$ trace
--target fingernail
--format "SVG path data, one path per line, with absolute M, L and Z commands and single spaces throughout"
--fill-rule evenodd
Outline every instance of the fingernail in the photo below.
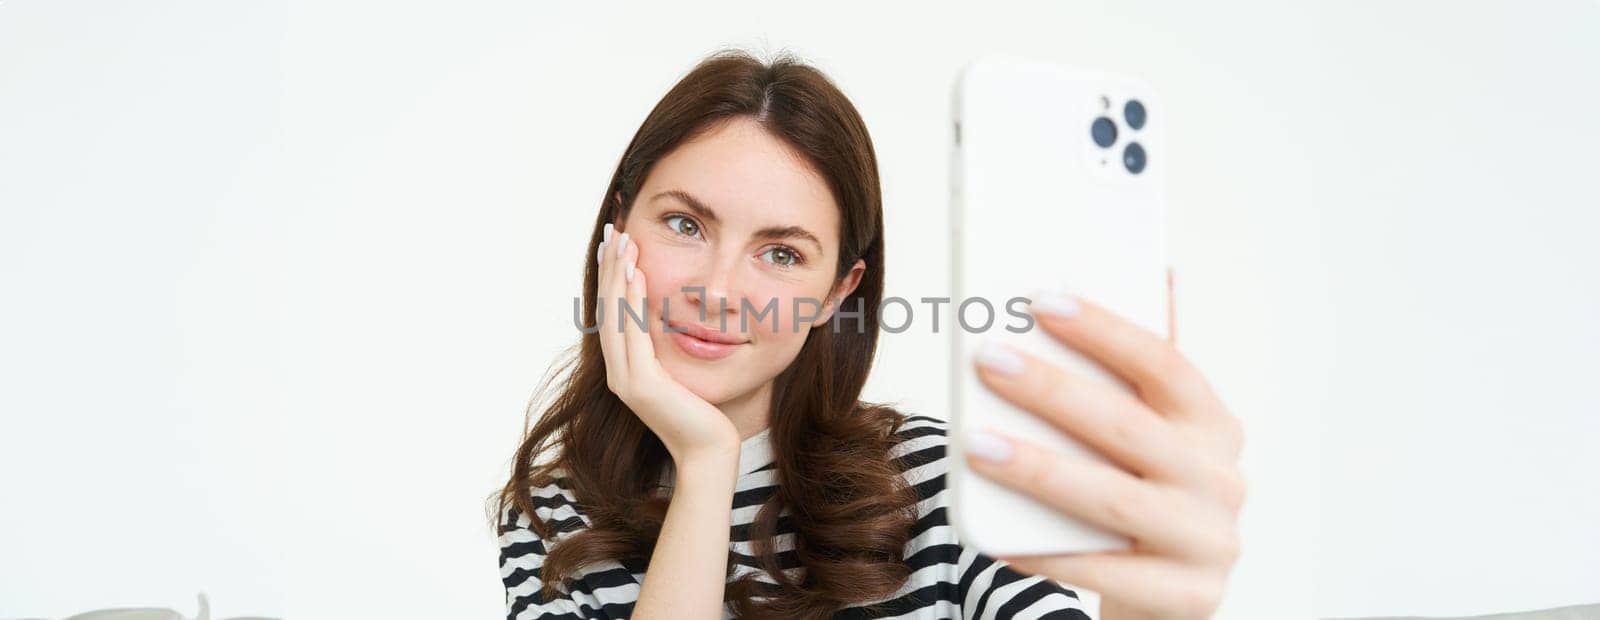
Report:
M 617 247 L 617 257 L 622 257 L 627 246 L 628 236 L 628 232 L 623 232 L 620 237 L 619 243 Z
M 607 242 L 603 241 L 597 246 L 596 259 L 597 263 L 602 262 L 605 250 L 607 246 Z
M 996 463 L 1003 463 L 1009 460 L 1015 451 L 1009 441 L 999 435 L 983 430 L 969 430 L 966 435 L 966 450 L 983 459 Z
M 1032 303 L 1032 307 L 1041 312 L 1062 318 L 1070 318 L 1077 315 L 1080 309 L 1078 302 L 1071 296 L 1058 291 L 1047 291 L 1037 294 Z
M 603 241 L 609 242 L 611 238 L 613 233 L 613 224 L 608 222 L 604 225 L 603 236 Z
M 1005 375 L 1015 375 L 1021 373 L 1025 367 L 1025 361 L 1015 352 L 1006 346 L 992 341 L 983 344 L 977 353 L 976 360 L 980 365 Z
M 630 263 L 626 265 L 625 273 L 625 277 L 627 282 L 631 282 L 634 274 L 635 264 Z

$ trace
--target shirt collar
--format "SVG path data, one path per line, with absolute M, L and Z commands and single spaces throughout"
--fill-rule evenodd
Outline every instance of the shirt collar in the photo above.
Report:
M 758 470 L 772 462 L 772 450 L 770 440 L 770 425 L 756 434 L 742 441 L 738 472 L 739 477 L 743 477 Z M 675 483 L 675 468 L 670 458 L 663 470 L 661 478 L 663 486 L 672 487 Z
M 772 462 L 772 451 L 770 441 L 771 426 L 768 426 L 756 434 L 744 440 L 741 445 L 740 459 L 738 472 L 741 477 L 750 473 Z

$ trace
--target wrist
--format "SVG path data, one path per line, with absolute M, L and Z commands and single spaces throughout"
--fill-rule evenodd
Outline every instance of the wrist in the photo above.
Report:
M 741 453 L 741 443 L 720 443 L 715 445 L 701 446 L 691 449 L 679 451 L 671 451 L 677 478 L 708 476 L 722 478 L 730 475 L 736 477 Z
M 675 464 L 681 469 L 685 464 L 707 462 L 713 467 L 730 462 L 736 463 L 740 456 L 742 442 L 732 424 L 727 424 L 725 429 L 705 430 L 671 436 L 662 436 L 663 442 Z

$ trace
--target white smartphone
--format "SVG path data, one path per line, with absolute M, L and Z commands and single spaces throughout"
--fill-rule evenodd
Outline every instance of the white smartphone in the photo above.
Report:
M 984 341 L 999 341 L 1034 354 L 1065 369 L 1126 391 L 1130 388 L 1100 366 L 1053 339 L 1035 323 L 1021 319 L 1035 293 L 1051 289 L 1071 292 L 1101 305 L 1165 337 L 1168 303 L 1164 184 L 1166 156 L 1163 127 L 1167 112 L 1158 96 L 1140 80 L 1007 56 L 988 56 L 966 65 L 954 86 L 951 174 L 952 311 L 968 303 L 967 321 L 953 324 L 951 446 L 952 523 L 963 542 L 991 555 L 1055 554 L 1128 548 L 1129 541 L 1121 535 L 1087 524 L 994 482 L 966 467 L 963 437 L 967 428 L 990 427 L 1038 442 L 1071 457 L 1109 461 L 1048 422 L 1005 401 L 982 384 L 973 368 L 973 356 Z M 984 299 L 995 309 L 995 323 L 983 330 L 983 308 L 974 299 Z

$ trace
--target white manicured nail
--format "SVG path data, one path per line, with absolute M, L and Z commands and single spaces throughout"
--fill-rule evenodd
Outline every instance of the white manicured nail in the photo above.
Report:
M 1072 296 L 1056 291 L 1048 291 L 1037 294 L 1031 305 L 1039 311 L 1062 318 L 1070 318 L 1077 315 L 1080 309 L 1078 302 Z
M 629 235 L 626 231 L 621 234 L 616 254 L 619 258 L 623 256 L 626 249 Z
M 980 458 L 997 463 L 1003 463 L 1010 459 L 1014 452 L 1013 446 L 1005 438 L 985 430 L 969 430 L 966 435 L 965 449 Z
M 597 263 L 603 262 L 603 257 L 607 246 L 607 242 L 603 241 L 597 246 L 596 259 Z
M 635 264 L 631 263 L 626 265 L 625 273 L 625 277 L 627 282 L 631 282 L 633 278 L 635 268 Z
M 603 241 L 609 242 L 613 234 L 613 224 L 609 223 L 604 224 L 603 237 Z
M 996 342 L 985 342 L 977 353 L 976 359 L 980 365 L 1000 373 L 1008 375 L 1014 375 L 1023 371 L 1025 367 L 1025 362 L 1022 357 L 1008 347 Z

